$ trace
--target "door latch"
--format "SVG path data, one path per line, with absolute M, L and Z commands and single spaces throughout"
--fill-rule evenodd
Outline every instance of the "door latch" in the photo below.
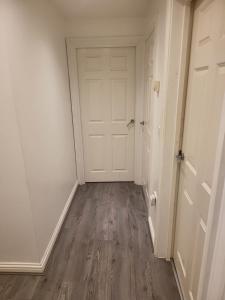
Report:
M 184 161 L 185 157 L 184 154 L 181 149 L 178 151 L 178 154 L 176 156 L 177 161 L 180 162 Z

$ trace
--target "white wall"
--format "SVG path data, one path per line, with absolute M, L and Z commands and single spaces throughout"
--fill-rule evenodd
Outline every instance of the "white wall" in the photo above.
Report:
M 110 19 L 98 18 L 87 18 L 89 19 L 84 19 L 68 20 L 66 23 L 66 33 L 67 37 L 78 37 L 87 36 L 85 37 L 94 36 L 115 36 L 138 35 L 142 35 L 145 33 L 146 19 L 144 18 L 114 18 Z
M 37 260 L 38 255 L 37 252 L 32 223 L 32 215 L 26 181 L 26 176 L 18 126 L 16 114 L 9 79 L 9 71 L 6 61 L 7 57 L 1 40 L 0 47 L 0 132 L 0 261 L 28 261 Z M 3 36 L 4 32 L 0 31 L 1 39 Z M 0 12 L 0 19 L 2 22 L 2 15 Z
M 158 196 L 156 206 L 149 206 L 149 215 L 151 219 L 151 225 L 155 235 L 158 235 L 157 228 L 157 220 L 159 211 L 158 210 L 161 199 L 160 194 L 160 183 L 161 177 L 160 173 L 161 167 L 161 154 L 163 147 L 163 132 L 164 110 L 166 100 L 165 93 L 166 79 L 165 75 L 167 52 L 167 33 L 168 11 L 168 1 L 159 0 L 152 2 L 149 17 L 146 21 L 145 27 L 146 31 L 146 36 L 149 36 L 154 28 L 155 44 L 155 52 L 153 81 L 160 81 L 160 91 L 158 95 L 154 94 L 151 117 L 152 115 L 154 120 L 151 120 L 153 134 L 151 144 L 152 145 L 151 152 L 150 189 L 150 193 L 156 192 Z M 161 256 L 161 253 L 158 253 L 158 249 L 157 244 L 158 240 L 158 236 L 156 236 L 155 253 L 157 256 Z
M 74 147 L 68 79 L 65 44 L 64 38 L 65 34 L 63 21 L 53 8 L 47 4 L 47 1 L 23 0 L 16 1 L 10 0 L 1 1 L 0 7 L 1 47 L 5 47 L 0 53 L 0 62 L 1 68 L 0 81 L 4 88 L 1 92 L 0 113 L 1 125 L 0 138 L 1 142 L 0 171 L 1 180 L 0 197 L 0 261 L 40 261 L 76 180 Z

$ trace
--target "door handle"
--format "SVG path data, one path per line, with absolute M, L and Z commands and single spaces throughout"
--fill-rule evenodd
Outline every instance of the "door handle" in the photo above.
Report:
M 134 118 L 133 120 L 132 118 L 129 123 L 127 125 L 128 128 L 130 128 L 134 126 L 135 122 Z
M 142 121 L 141 120 L 140 125 L 144 126 L 145 125 L 145 121 Z

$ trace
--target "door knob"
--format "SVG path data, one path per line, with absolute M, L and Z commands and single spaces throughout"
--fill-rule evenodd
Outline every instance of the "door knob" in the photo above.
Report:
M 144 126 L 145 125 L 145 121 L 142 121 L 141 120 L 140 125 Z
M 128 128 L 130 128 L 134 126 L 135 122 L 134 118 L 133 120 L 132 118 L 129 123 L 127 125 Z

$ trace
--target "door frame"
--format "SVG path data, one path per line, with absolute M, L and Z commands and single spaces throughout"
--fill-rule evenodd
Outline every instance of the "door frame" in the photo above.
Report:
M 136 53 L 136 86 L 135 109 L 135 122 L 134 169 L 134 179 L 135 183 L 141 185 L 142 183 L 142 131 L 140 123 L 142 121 L 143 113 L 144 83 L 144 36 L 125 36 L 121 37 L 81 37 L 77 38 L 71 37 L 66 39 L 68 62 L 69 75 L 72 110 L 73 124 L 75 145 L 76 157 L 77 175 L 79 184 L 85 184 L 83 145 L 82 130 L 81 120 L 80 101 L 78 71 L 77 50 L 83 48 L 101 48 L 105 47 L 109 48 L 118 47 L 135 47 Z
M 168 0 L 167 5 L 165 44 L 167 51 L 164 58 L 165 62 L 164 72 L 162 76 L 164 83 L 162 89 L 162 116 L 161 129 L 162 135 L 161 139 L 160 160 L 161 164 L 159 177 L 159 194 L 157 208 L 156 225 L 155 234 L 156 238 L 155 245 L 155 253 L 157 257 L 163 258 L 170 260 L 173 255 L 173 251 L 174 233 L 176 214 L 178 178 L 179 178 L 179 167 L 176 160 L 176 155 L 182 143 L 182 135 L 184 124 L 184 114 L 186 101 L 187 85 L 188 76 L 192 26 L 192 0 Z

